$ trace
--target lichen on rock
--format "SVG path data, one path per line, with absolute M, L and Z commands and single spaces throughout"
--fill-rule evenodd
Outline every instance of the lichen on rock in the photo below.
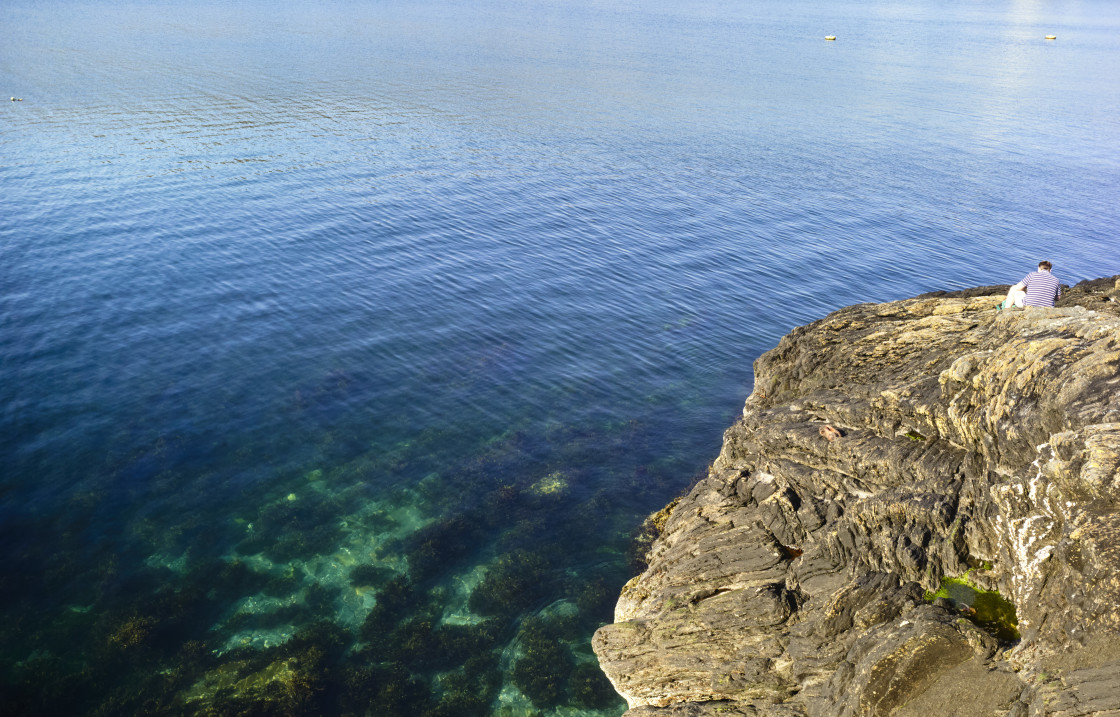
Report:
M 604 672 L 631 707 L 629 715 L 814 715 L 966 714 L 1047 714 L 1090 715 L 1120 709 L 1120 452 L 1120 276 L 1067 287 L 1057 308 L 996 312 L 1003 286 L 848 307 L 792 332 L 755 363 L 755 388 L 706 477 L 659 518 L 644 572 L 626 584 L 616 606 L 615 623 L 598 630 L 593 643 Z M 1020 636 L 975 625 L 966 602 L 924 599 L 947 579 L 967 574 L 975 590 L 997 592 L 1015 606 Z

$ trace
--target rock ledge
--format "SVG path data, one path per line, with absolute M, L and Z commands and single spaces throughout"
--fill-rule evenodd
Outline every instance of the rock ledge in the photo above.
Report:
M 1078 284 L 1055 309 L 995 312 L 999 286 L 846 308 L 790 333 L 755 363 L 756 386 L 706 478 L 659 516 L 665 526 L 648 553 L 648 568 L 626 585 L 616 606 L 615 623 L 598 630 L 593 643 L 603 669 L 630 706 L 628 717 L 663 715 L 1119 715 L 1120 700 L 1120 276 Z M 976 587 L 997 591 L 1017 606 L 1019 642 L 1002 642 L 969 619 L 967 606 L 926 598 L 945 578 L 965 575 Z

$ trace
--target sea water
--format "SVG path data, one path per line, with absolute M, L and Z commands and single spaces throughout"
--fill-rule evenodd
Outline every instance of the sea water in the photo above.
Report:
M 9 0 L 0 7 L 0 588 L 4 711 L 44 714 L 258 712 L 324 714 L 616 714 L 625 708 L 597 671 L 588 641 L 639 564 L 631 545 L 641 520 L 702 475 L 752 386 L 751 362 L 790 329 L 850 303 L 898 299 L 928 291 L 1015 282 L 1045 257 L 1065 283 L 1120 272 L 1120 8 L 1105 0 L 1037 2 L 754 1 L 446 0 L 347 2 Z

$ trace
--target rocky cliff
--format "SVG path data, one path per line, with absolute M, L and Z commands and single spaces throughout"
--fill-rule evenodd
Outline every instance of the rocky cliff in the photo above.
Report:
M 599 629 L 593 641 L 601 666 L 630 707 L 627 717 L 663 715 L 1120 715 L 1120 276 L 1076 285 L 1055 308 L 996 312 L 1005 286 L 935 294 L 897 302 L 851 306 L 792 332 L 755 363 L 755 387 L 705 479 L 647 523 L 658 534 L 647 554 L 648 568 L 624 587 L 612 624 Z

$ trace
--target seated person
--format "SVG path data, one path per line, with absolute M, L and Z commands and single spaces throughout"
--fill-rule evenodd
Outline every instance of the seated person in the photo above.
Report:
M 1060 297 L 1060 283 L 1057 277 L 1051 273 L 1052 265 L 1050 261 L 1041 261 L 1038 266 L 1038 270 L 1030 273 L 1019 282 L 1011 287 L 1004 302 L 998 305 L 997 309 L 1028 306 L 1037 307 L 1053 307 L 1056 299 Z

